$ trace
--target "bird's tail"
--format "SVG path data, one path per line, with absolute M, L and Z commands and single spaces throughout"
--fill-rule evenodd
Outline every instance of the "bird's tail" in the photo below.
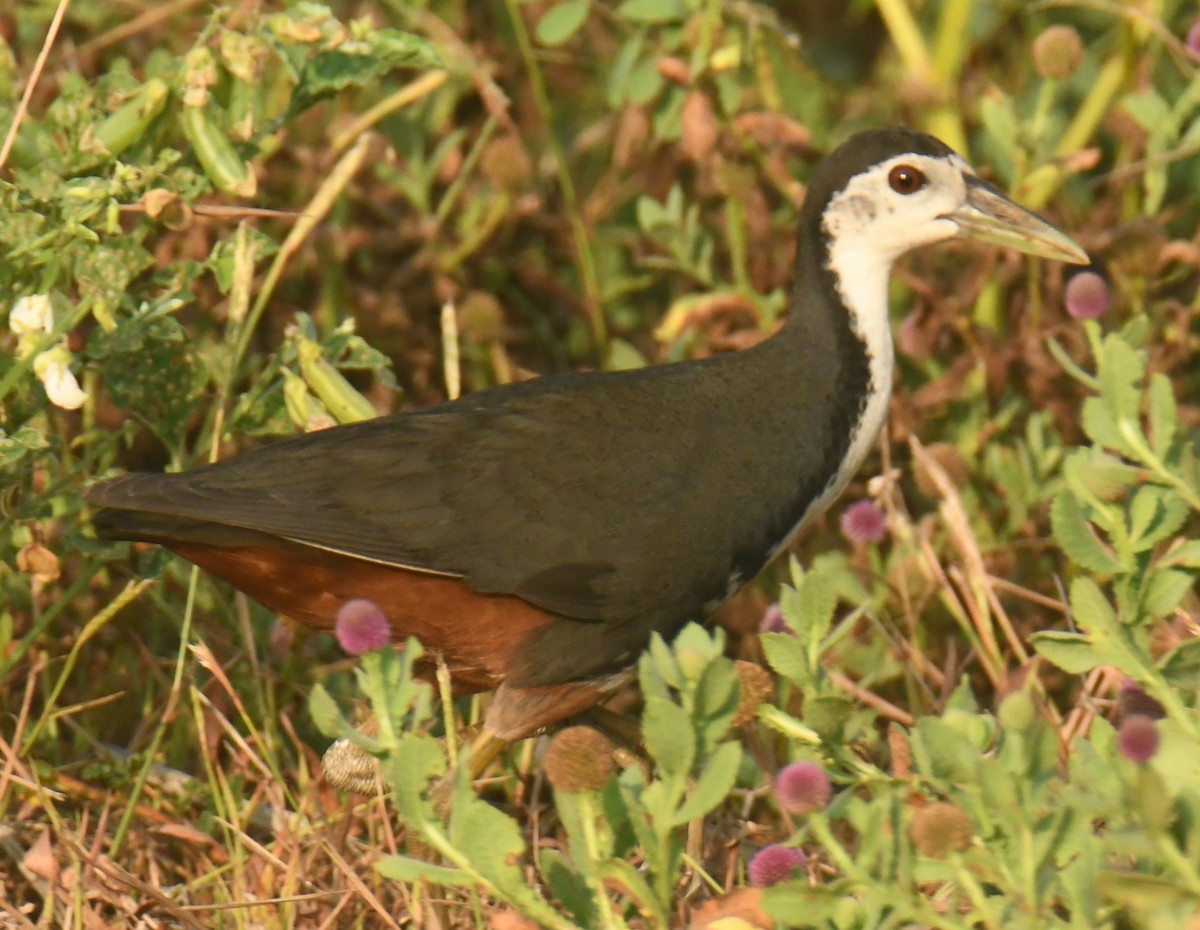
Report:
M 176 497 L 186 494 L 187 480 L 185 475 L 146 473 L 135 473 L 103 481 L 88 488 L 83 495 L 86 501 L 101 507 L 92 517 L 92 522 L 99 536 L 105 539 L 148 542 L 169 545 L 177 543 L 229 546 L 251 541 L 261 541 L 261 535 L 224 524 L 207 521 L 193 514 L 185 513 Z

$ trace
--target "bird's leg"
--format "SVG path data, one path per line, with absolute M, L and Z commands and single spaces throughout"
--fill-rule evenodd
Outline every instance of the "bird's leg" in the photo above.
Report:
M 597 728 L 628 749 L 637 754 L 641 754 L 644 750 L 642 729 L 638 722 L 625 714 L 619 713 L 603 705 L 597 705 L 588 711 L 587 715 Z
M 506 682 L 499 687 L 485 717 L 484 723 L 469 752 L 467 765 L 472 779 L 480 778 L 506 745 L 534 735 L 568 717 L 594 708 L 597 702 L 614 689 L 620 678 L 609 681 L 525 688 L 514 687 Z M 380 784 L 378 762 L 375 757 L 348 739 L 338 739 L 327 751 L 322 761 L 322 769 L 328 782 L 336 788 L 367 794 L 377 793 Z M 602 718 L 619 739 L 632 747 L 639 745 L 641 737 L 634 723 L 613 712 L 606 712 Z M 364 726 L 361 732 L 373 736 L 377 731 L 377 723 L 372 717 Z

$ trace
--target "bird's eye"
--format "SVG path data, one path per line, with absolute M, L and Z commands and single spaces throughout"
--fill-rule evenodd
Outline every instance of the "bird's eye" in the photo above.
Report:
M 889 171 L 888 180 L 891 189 L 902 195 L 910 195 L 916 193 L 924 186 L 926 179 L 924 173 L 918 169 L 910 165 L 901 164 L 894 167 Z

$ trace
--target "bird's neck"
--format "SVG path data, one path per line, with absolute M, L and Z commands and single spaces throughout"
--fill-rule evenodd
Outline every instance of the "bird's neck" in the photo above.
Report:
M 791 316 L 779 335 L 797 365 L 820 372 L 824 397 L 812 397 L 812 402 L 825 407 L 831 420 L 828 433 L 839 446 L 829 450 L 830 480 L 810 509 L 811 514 L 825 508 L 842 490 L 865 459 L 885 422 L 893 376 L 894 352 L 888 316 L 887 292 L 892 259 L 881 257 L 858 238 L 833 235 L 819 223 L 801 218 Z

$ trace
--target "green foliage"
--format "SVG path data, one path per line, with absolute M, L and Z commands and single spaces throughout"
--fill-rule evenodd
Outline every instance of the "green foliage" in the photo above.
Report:
M 652 927 L 668 929 L 674 891 L 683 875 L 687 827 L 723 803 L 737 782 L 742 758 L 741 745 L 728 739 L 739 690 L 732 663 L 722 655 L 724 639 L 692 624 L 670 647 L 659 638 L 640 664 L 641 683 L 649 696 L 643 726 L 654 768 L 650 777 L 636 764 L 596 791 L 556 792 L 556 811 L 568 838 L 564 851 L 539 851 L 536 862 L 551 898 L 528 885 L 522 862 L 529 853 L 518 821 L 477 796 L 468 773 L 469 746 L 457 760 L 450 758 L 445 745 L 429 736 L 429 688 L 414 679 L 413 668 L 423 651 L 411 638 L 401 654 L 389 648 L 364 655 L 358 681 L 380 723 L 377 738 L 357 733 L 340 714 L 325 688 L 314 688 L 309 701 L 312 716 L 327 735 L 347 738 L 378 756 L 400 817 L 445 864 L 412 855 L 383 857 L 376 868 L 391 880 L 479 888 L 550 928 L 575 927 L 552 906 L 555 901 L 582 926 L 626 927 L 637 914 Z M 626 860 L 639 849 L 646 867 L 635 871 Z M 623 890 L 611 901 L 606 882 Z
M 1143 327 L 1132 325 L 1126 335 L 1111 333 L 1103 338 L 1098 327 L 1090 322 L 1086 328 L 1098 370 L 1085 381 L 1099 392 L 1083 401 L 1083 426 L 1093 445 L 1072 450 L 1064 462 L 1065 489 L 1050 509 L 1055 538 L 1072 561 L 1100 578 L 1080 576 L 1071 585 L 1070 607 L 1079 632 L 1047 632 L 1035 634 L 1031 641 L 1043 656 L 1074 675 L 1106 664 L 1129 676 L 1167 707 L 1175 723 L 1194 735 L 1199 733 L 1194 712 L 1180 702 L 1177 689 L 1195 690 L 1189 678 L 1168 677 L 1162 670 L 1180 666 L 1174 651 L 1194 649 L 1190 640 L 1154 659 L 1150 650 L 1150 637 L 1158 621 L 1172 616 L 1196 584 L 1194 543 L 1179 536 L 1189 516 L 1200 510 L 1200 469 L 1197 444 L 1182 429 L 1171 383 L 1163 374 L 1147 375 L 1146 354 L 1132 345 Z

